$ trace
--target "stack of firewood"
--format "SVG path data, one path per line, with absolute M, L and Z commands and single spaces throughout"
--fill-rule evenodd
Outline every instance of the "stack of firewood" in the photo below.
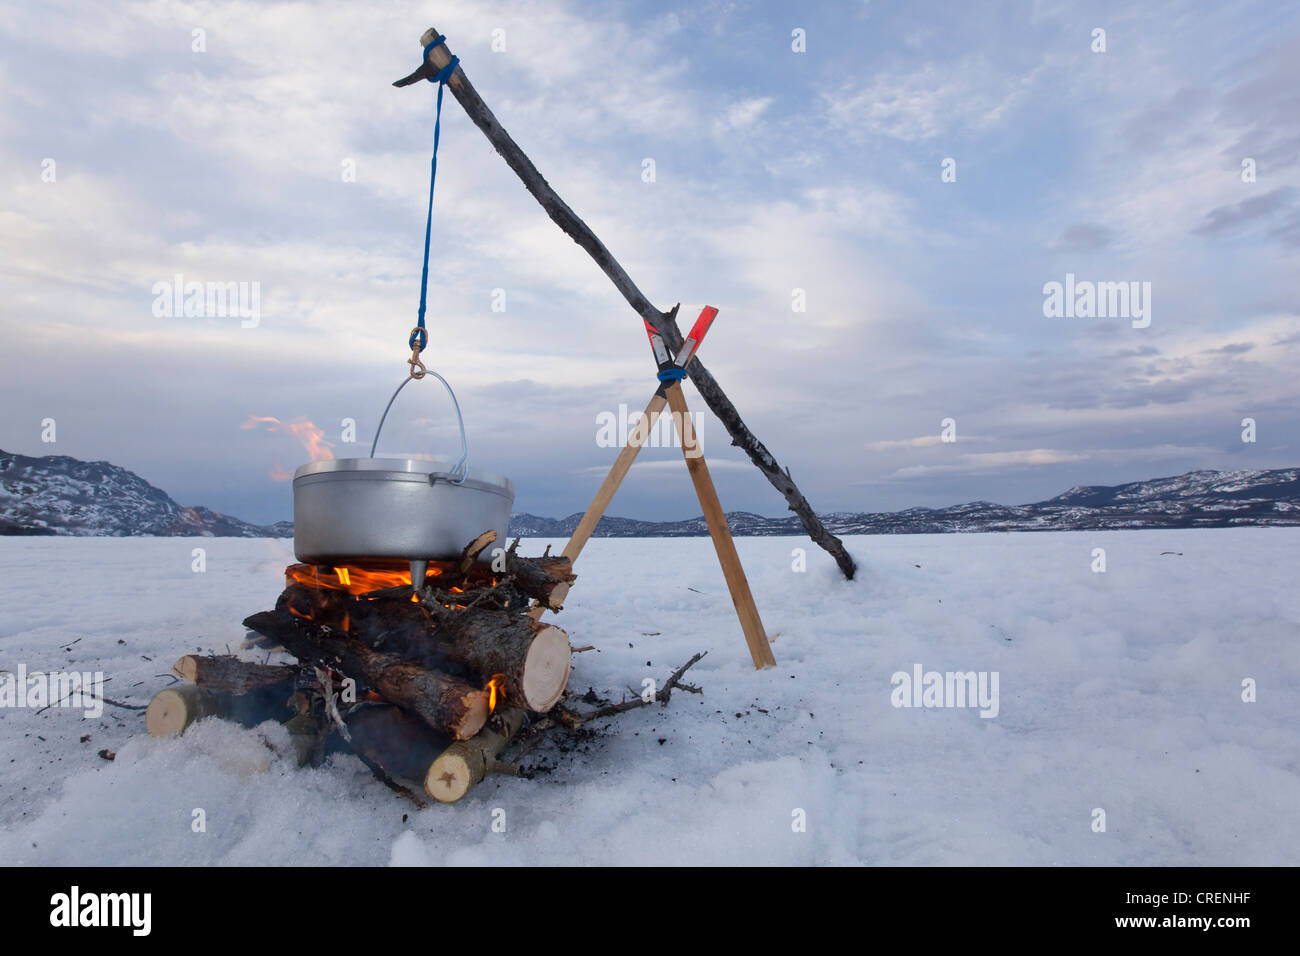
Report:
M 543 609 L 558 609 L 575 577 L 567 557 L 517 557 L 513 546 L 487 565 L 476 560 L 496 536 L 491 531 L 467 546 L 459 561 L 431 562 L 425 579 L 364 591 L 353 581 L 399 577 L 358 569 L 290 565 L 286 570 L 287 585 L 273 609 L 250 616 L 243 622 L 263 643 L 292 653 L 297 664 L 252 663 L 232 656 L 185 656 L 173 668 L 184 683 L 159 692 L 148 707 L 146 725 L 153 736 L 173 735 L 203 716 L 216 715 L 251 724 L 270 718 L 285 720 L 302 763 L 316 763 L 340 747 L 356 753 L 384 782 L 421 803 L 404 781 L 413 782 L 438 801 L 455 802 L 490 771 L 504 746 L 534 715 L 549 712 L 565 694 L 572 651 L 565 631 L 539 620 Z

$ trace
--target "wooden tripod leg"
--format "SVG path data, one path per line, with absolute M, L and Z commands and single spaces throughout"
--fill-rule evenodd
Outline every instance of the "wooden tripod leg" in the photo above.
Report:
M 667 402 L 673 413 L 683 448 L 685 460 L 691 477 L 755 666 L 758 670 L 776 663 L 730 532 L 710 474 L 695 437 L 681 383 L 670 382 L 666 390 Z
M 636 428 L 614 463 L 563 551 L 562 555 L 574 563 L 584 547 L 657 422 L 668 400 L 657 390 L 646 408 Z
M 613 497 L 649 436 L 667 402 L 662 390 L 658 390 L 649 402 L 635 430 L 621 451 L 561 554 L 574 563 L 592 534 Z M 539 620 L 547 608 L 539 603 L 529 611 L 529 616 Z

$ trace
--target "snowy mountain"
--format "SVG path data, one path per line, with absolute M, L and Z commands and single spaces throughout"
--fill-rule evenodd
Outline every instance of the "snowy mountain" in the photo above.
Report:
M 66 456 L 27 457 L 0 450 L 0 535 L 276 537 L 292 536 L 292 523 L 283 521 L 272 526 L 257 526 L 203 507 L 186 508 L 176 503 L 167 494 L 130 471 L 104 461 L 86 462 Z
M 980 501 L 939 509 L 915 508 L 889 513 L 839 512 L 821 516 L 828 529 L 837 535 L 958 532 L 1300 525 L 1300 468 L 1267 470 L 1201 471 L 1114 486 L 1075 487 L 1053 498 L 1031 504 L 1010 506 Z M 66 456 L 29 457 L 0 451 L 0 535 L 292 537 L 292 521 L 262 527 L 201 507 L 184 507 L 134 473 L 106 462 L 86 462 Z M 709 534 L 703 518 L 660 522 L 605 516 L 594 534 L 601 537 L 695 537 Z M 733 535 L 799 535 L 804 531 L 794 515 L 771 518 L 747 512 L 729 512 L 727 516 Z M 522 513 L 511 516 L 509 535 L 527 537 L 569 537 L 581 519 L 580 512 L 559 520 Z
M 1054 498 L 1033 504 L 1010 506 L 981 501 L 940 509 L 914 508 L 892 513 L 830 513 L 821 518 L 833 534 L 945 533 L 952 532 L 1161 528 L 1300 525 L 1300 469 L 1201 471 L 1115 486 L 1075 487 Z M 597 527 L 596 536 L 619 537 L 707 535 L 703 517 L 677 522 L 651 522 L 605 517 Z M 733 535 L 796 535 L 804 532 L 796 516 L 769 518 L 745 512 L 731 512 L 727 516 Z M 518 513 L 511 518 L 510 535 L 561 537 L 569 535 L 582 517 L 578 513 L 559 520 Z

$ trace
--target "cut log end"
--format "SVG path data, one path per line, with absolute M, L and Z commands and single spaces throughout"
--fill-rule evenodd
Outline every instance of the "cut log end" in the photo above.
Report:
M 465 740 L 471 738 L 479 732 L 487 721 L 491 713 L 490 708 L 490 697 L 486 692 L 478 691 L 463 697 L 463 708 L 462 715 L 458 721 L 453 724 L 451 728 L 453 736 L 458 740 Z
M 475 780 L 471 764 L 463 748 L 454 745 L 432 762 L 425 778 L 424 785 L 426 793 L 435 800 L 444 803 L 458 802 L 478 780 Z
M 163 690 L 155 694 L 146 710 L 146 728 L 150 735 L 156 737 L 166 737 L 180 734 L 191 724 L 202 717 L 217 714 L 220 709 L 217 700 L 211 695 L 192 685 L 184 685 Z
M 564 599 L 566 598 L 571 586 L 568 582 L 562 582 L 554 586 L 547 599 L 547 606 L 552 610 L 558 611 L 562 608 Z
M 485 729 L 472 739 L 454 742 L 434 760 L 425 776 L 424 787 L 427 794 L 438 802 L 452 803 L 462 799 L 471 788 L 483 780 L 492 765 L 508 743 L 526 723 L 526 714 L 521 708 L 508 706 L 499 710 Z
M 172 669 L 175 674 L 182 679 L 191 683 L 197 683 L 198 667 L 197 662 L 193 655 L 186 655 L 177 660 Z
M 549 625 L 542 625 L 535 635 L 526 655 L 521 683 L 524 705 L 530 710 L 541 713 L 549 711 L 558 701 L 563 694 L 569 677 L 572 651 L 567 634 L 559 628 Z

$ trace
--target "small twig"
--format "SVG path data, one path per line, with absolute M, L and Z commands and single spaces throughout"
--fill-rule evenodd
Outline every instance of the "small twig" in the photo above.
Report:
M 142 711 L 148 709 L 148 705 L 131 705 L 113 700 L 103 696 L 100 700 L 107 704 L 124 709 Z
M 558 724 L 568 729 L 575 729 L 581 726 L 584 721 L 588 718 L 561 705 L 557 705 L 550 713 L 550 717 Z
M 509 746 L 514 752 L 514 757 L 511 763 L 517 767 L 521 760 L 534 749 L 544 738 L 544 732 L 557 726 L 557 721 L 549 717 L 545 717 L 530 724 L 512 739 Z
M 708 652 L 700 652 L 693 656 L 688 662 L 677 669 L 649 700 L 637 696 L 617 704 L 608 705 L 584 714 L 575 713 L 558 706 L 551 712 L 564 726 L 570 726 L 570 720 L 575 727 L 597 718 L 615 715 L 653 703 L 668 703 L 673 689 L 677 687 L 684 673 L 705 656 Z
M 75 693 L 82 693 L 84 699 L 84 690 L 72 691 L 56 702 L 49 703 L 34 712 L 38 715 L 52 707 L 61 705 Z M 137 708 L 122 704 L 116 706 L 128 707 L 130 709 L 147 709 L 147 706 Z M 112 680 L 112 677 L 106 677 L 101 683 L 106 683 Z M 106 698 L 99 698 L 106 702 L 115 703 Z M 92 696 L 91 701 L 96 700 Z
M 572 653 L 580 653 L 590 651 L 596 648 L 592 645 L 587 646 L 571 648 Z
M 420 809 L 426 809 L 428 804 L 412 791 L 392 778 L 379 763 L 373 760 L 358 750 L 353 751 L 371 771 L 378 780 L 395 792 L 405 797 L 413 803 Z

